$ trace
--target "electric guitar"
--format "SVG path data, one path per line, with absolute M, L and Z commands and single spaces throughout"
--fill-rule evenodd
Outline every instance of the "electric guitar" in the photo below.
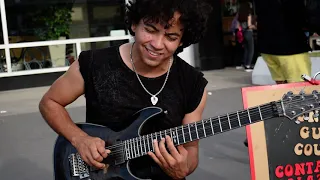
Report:
M 150 179 L 152 174 L 148 174 L 140 175 L 139 160 L 150 151 L 154 151 L 152 140 L 159 140 L 167 134 L 171 137 L 175 146 L 219 134 L 234 129 L 255 123 L 260 121 L 282 116 L 294 121 L 298 123 L 309 118 L 310 114 L 313 114 L 313 118 L 318 118 L 320 107 L 319 93 L 315 90 L 310 94 L 306 94 L 302 92 L 295 94 L 291 92 L 286 93 L 280 100 L 271 102 L 243 110 L 230 113 L 224 115 L 202 120 L 194 123 L 179 126 L 157 132 L 149 133 L 143 133 L 147 124 L 151 124 L 157 117 L 163 113 L 162 109 L 158 107 L 148 107 L 141 110 L 134 114 L 135 121 L 121 132 L 115 132 L 103 126 L 85 123 L 77 123 L 77 126 L 90 135 L 102 139 L 106 142 L 107 148 L 112 151 L 104 161 L 107 164 L 105 169 L 96 169 L 87 165 L 81 158 L 74 147 L 63 136 L 58 136 L 54 149 L 54 172 L 56 180 L 98 180 L 121 179 L 129 180 L 144 179 Z

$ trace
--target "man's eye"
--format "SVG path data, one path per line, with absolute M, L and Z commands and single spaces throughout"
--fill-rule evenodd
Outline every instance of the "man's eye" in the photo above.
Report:
M 145 28 L 146 31 L 149 32 L 153 32 L 155 31 L 149 28 Z
M 168 36 L 168 40 L 170 41 L 174 41 L 178 39 L 176 38 L 175 38 Z

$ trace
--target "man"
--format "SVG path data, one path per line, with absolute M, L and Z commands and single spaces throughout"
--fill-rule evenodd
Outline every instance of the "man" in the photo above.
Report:
M 303 81 L 300 75 L 304 74 L 311 75 L 311 61 L 309 57 L 308 51 L 311 51 L 310 47 L 307 43 L 307 38 L 303 29 L 306 27 L 306 15 L 304 1 L 300 0 L 270 0 L 266 1 L 260 0 L 255 0 L 255 5 L 258 18 L 258 45 L 260 53 L 267 64 L 273 79 L 277 84 L 296 82 Z
M 165 110 L 165 115 L 162 119 L 155 122 L 155 130 L 164 129 L 201 120 L 206 101 L 206 92 L 205 87 L 207 82 L 202 73 L 197 71 L 176 55 L 192 43 L 197 43 L 204 33 L 208 17 L 211 10 L 210 6 L 201 0 L 138 0 L 130 3 L 127 7 L 126 19 L 130 32 L 135 37 L 135 42 L 108 48 L 81 52 L 78 60 L 73 63 L 65 74 L 56 80 L 43 97 L 39 105 L 40 112 L 51 128 L 71 142 L 78 151 L 85 162 L 98 168 L 103 168 L 102 160 L 107 157 L 111 150 L 105 150 L 105 142 L 98 137 L 91 137 L 76 126 L 65 109 L 66 105 L 70 104 L 80 96 L 84 94 L 86 98 L 86 122 L 104 125 L 115 131 L 120 131 L 128 126 L 133 120 L 132 115 L 137 111 L 146 107 L 155 105 Z M 156 174 L 153 179 L 183 179 L 194 171 L 198 164 L 198 142 L 194 141 L 175 148 L 170 138 L 165 138 L 158 143 L 154 142 L 155 153 L 148 152 L 148 159 L 151 163 L 151 168 L 159 167 L 160 173 Z

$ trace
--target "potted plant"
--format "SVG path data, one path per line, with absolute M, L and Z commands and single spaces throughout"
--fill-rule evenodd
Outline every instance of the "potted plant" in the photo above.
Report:
M 57 40 L 66 39 L 70 32 L 70 26 L 72 22 L 71 15 L 72 9 L 66 5 L 62 6 L 55 5 L 57 6 L 53 6 L 47 7 L 37 11 L 34 16 L 34 22 L 37 28 L 34 29 L 35 33 L 39 38 L 41 40 Z M 49 48 L 50 55 L 53 67 L 65 66 L 66 56 L 66 45 L 50 45 Z

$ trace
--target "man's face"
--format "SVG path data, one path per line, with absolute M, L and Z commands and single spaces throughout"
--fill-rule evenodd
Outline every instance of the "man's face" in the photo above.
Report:
M 135 33 L 135 45 L 138 52 L 137 52 L 143 62 L 149 66 L 155 67 L 159 65 L 163 62 L 169 59 L 174 53 L 181 43 L 180 44 L 183 33 L 183 28 L 179 20 L 180 14 L 176 12 L 174 15 L 173 19 L 169 22 L 170 26 L 166 28 L 158 22 L 158 24 L 150 22 L 145 22 L 142 20 L 137 25 L 132 25 L 132 29 Z

